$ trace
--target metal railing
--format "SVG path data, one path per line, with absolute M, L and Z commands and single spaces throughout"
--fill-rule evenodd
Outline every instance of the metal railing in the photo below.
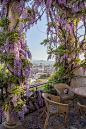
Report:
M 42 88 L 46 86 L 47 83 L 48 89 L 54 85 L 52 84 L 59 83 L 62 81 L 62 82 L 66 80 L 64 79 L 58 79 L 60 80 L 51 81 L 43 83 L 41 83 L 33 85 L 30 86 L 29 89 L 34 88 L 37 90 L 41 87 Z M 23 89 L 26 90 L 26 88 Z

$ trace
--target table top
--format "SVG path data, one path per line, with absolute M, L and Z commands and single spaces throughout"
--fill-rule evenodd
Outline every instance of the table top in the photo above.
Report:
M 72 88 L 73 93 L 79 95 L 83 97 L 86 97 L 86 87 L 82 86 L 84 87 L 76 87 Z

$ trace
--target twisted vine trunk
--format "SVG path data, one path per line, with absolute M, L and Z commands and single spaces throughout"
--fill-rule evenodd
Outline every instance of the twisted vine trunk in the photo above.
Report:
M 15 9 L 14 2 L 12 0 L 11 3 L 9 4 L 9 7 L 7 7 L 7 10 L 8 10 L 8 18 L 10 22 L 8 29 L 11 31 L 13 29 L 13 27 L 15 27 L 15 30 L 19 30 L 19 26 L 16 26 L 17 23 L 17 18 L 19 18 L 19 14 L 17 13 L 17 10 Z M 7 127 L 7 128 L 15 128 L 16 126 L 19 126 L 20 124 L 19 120 L 18 121 L 15 121 L 14 117 L 11 119 L 10 112 L 12 112 L 9 110 L 7 111 L 7 118 L 6 118 L 5 127 Z M 12 84 L 10 84 L 10 86 L 8 86 L 7 91 L 8 92 L 8 98 L 11 90 L 11 86 L 12 86 Z M 14 53 L 14 49 L 10 49 L 10 51 L 11 53 Z M 12 73 L 9 71 L 10 75 L 12 75 Z M 16 40 L 13 42 L 16 43 Z M 10 119 L 11 119 L 11 120 Z

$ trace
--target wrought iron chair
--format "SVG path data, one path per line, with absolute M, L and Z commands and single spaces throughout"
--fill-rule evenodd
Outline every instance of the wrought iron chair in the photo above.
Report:
M 62 102 L 66 100 L 73 100 L 73 108 L 74 106 L 74 93 L 72 91 L 71 86 L 70 88 L 67 84 L 61 83 L 57 83 L 59 84 L 55 84 L 54 87 L 56 89 L 57 93 L 58 96 L 59 94 L 61 101 Z M 65 94 L 64 91 L 66 87 L 68 90 L 68 94 Z
M 69 105 L 68 104 L 64 104 L 60 103 L 60 97 L 59 96 L 55 96 L 47 93 L 42 93 L 42 95 L 45 101 L 46 105 L 46 107 L 41 116 L 42 117 L 45 111 L 47 115 L 44 126 L 44 129 L 46 129 L 47 123 L 48 123 L 49 115 L 52 114 L 57 114 L 59 116 L 65 116 L 65 127 L 67 127 L 68 112 L 68 110 Z
M 86 105 L 81 105 L 78 101 L 77 103 L 79 110 L 79 122 L 81 125 L 81 116 L 83 116 L 86 120 Z

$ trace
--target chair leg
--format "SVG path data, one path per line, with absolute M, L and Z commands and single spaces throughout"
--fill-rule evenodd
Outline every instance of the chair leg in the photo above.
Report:
M 46 129 L 46 128 L 48 121 L 49 117 L 49 113 L 47 113 L 47 115 L 44 126 L 44 129 Z
M 68 114 L 66 112 L 65 119 L 65 128 L 67 128 L 67 126 Z
M 42 113 L 40 117 L 39 118 L 39 119 L 42 118 L 42 117 L 46 110 L 46 106 Z

